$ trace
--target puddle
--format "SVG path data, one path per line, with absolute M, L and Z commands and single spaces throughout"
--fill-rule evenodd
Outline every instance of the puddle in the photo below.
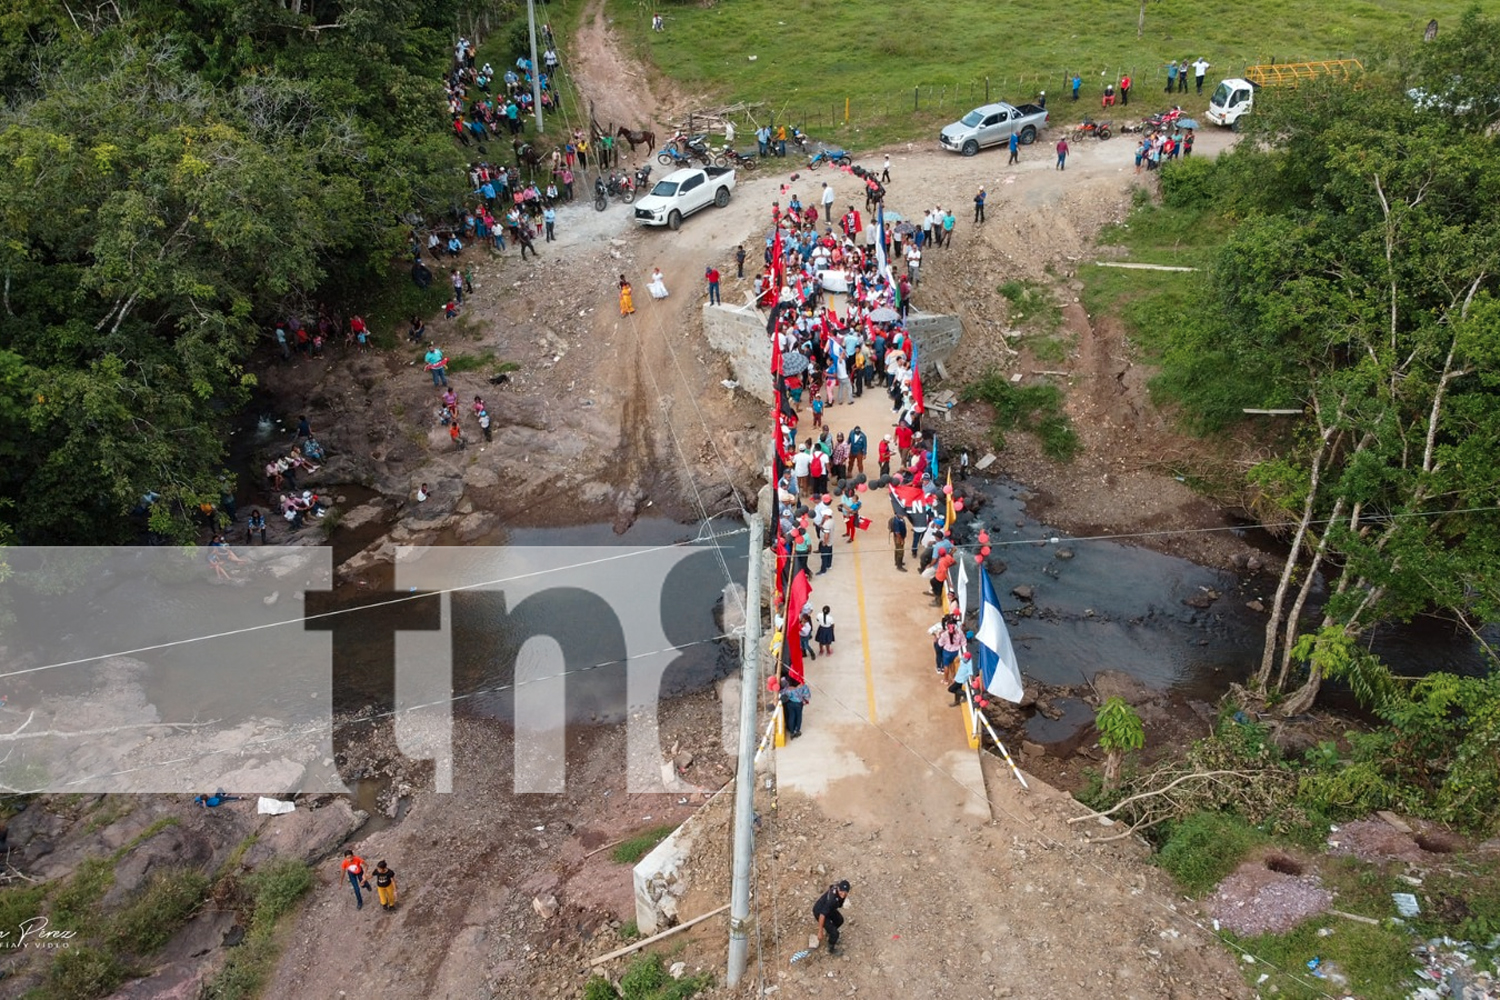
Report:
M 1094 721 L 1095 712 L 1084 700 L 1076 698 L 1057 698 L 1052 701 L 1052 706 L 1064 713 L 1055 721 L 1039 713 L 1033 715 L 1025 724 L 1025 736 L 1034 743 L 1049 745 L 1065 742 L 1075 738 Z
M 380 804 L 380 795 L 390 787 L 391 780 L 386 777 L 356 780 L 348 783 L 351 790 L 350 801 L 352 807 L 368 813 L 368 820 L 355 832 L 354 837 L 360 839 L 395 825 L 404 815 L 409 804 L 407 799 L 401 799 L 395 818 L 388 816 Z

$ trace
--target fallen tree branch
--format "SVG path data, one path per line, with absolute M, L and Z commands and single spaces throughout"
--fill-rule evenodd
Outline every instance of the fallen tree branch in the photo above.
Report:
M 1339 910 L 1330 908 L 1327 912 L 1340 917 L 1373 926 L 1380 926 L 1380 921 L 1376 919 Z
M 675 926 L 669 929 L 625 947 L 593 959 L 589 963 L 590 968 L 611 960 L 634 952 L 642 948 L 695 925 L 729 909 L 731 904 L 724 904 L 723 906 Z
M 22 725 L 10 733 L 0 735 L 0 742 L 7 742 L 25 739 L 89 737 L 123 732 L 128 730 L 166 728 L 193 729 L 216 725 L 224 720 L 218 719 L 197 723 L 167 722 L 154 722 L 130 724 L 94 729 L 75 731 L 51 730 L 22 733 L 35 716 L 34 710 Z
M 1142 792 L 1128 797 L 1106 811 L 1094 812 L 1084 816 L 1070 818 L 1066 821 L 1070 824 L 1091 819 L 1107 818 L 1126 806 L 1138 801 L 1159 797 L 1182 783 L 1195 779 L 1204 779 L 1224 777 L 1238 777 L 1247 778 L 1254 777 L 1256 773 L 1237 770 L 1217 770 L 1213 771 L 1195 771 L 1181 776 L 1161 788 Z

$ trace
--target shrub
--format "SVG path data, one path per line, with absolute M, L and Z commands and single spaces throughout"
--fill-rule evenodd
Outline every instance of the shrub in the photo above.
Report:
M 55 997 L 59 1000 L 91 1000 L 109 995 L 128 977 L 129 971 L 117 957 L 95 948 L 83 946 L 70 948 L 60 952 L 51 965 L 46 983 L 41 992 L 41 997 Z
M 601 976 L 595 975 L 586 982 L 583 994 L 583 1000 L 620 1000 L 620 994 L 608 980 Z
M 996 416 L 991 438 L 997 448 L 1005 448 L 1004 431 L 1013 429 L 1026 430 L 1037 434 L 1047 455 L 1058 461 L 1070 461 L 1082 447 L 1063 408 L 1063 393 L 1057 386 L 1045 384 L 1022 386 L 1013 385 L 1003 373 L 991 372 L 981 379 L 965 387 L 962 395 L 964 400 L 985 402 L 993 407 Z
M 139 955 L 147 955 L 161 948 L 189 918 L 202 902 L 210 880 L 200 872 L 179 868 L 156 873 L 135 900 L 113 918 L 109 936 L 111 948 Z
M 268 980 L 277 960 L 279 950 L 274 939 L 269 934 L 248 937 L 239 947 L 232 950 L 226 963 L 211 981 L 205 984 L 200 994 L 200 1000 L 244 1000 L 257 995 Z
M 1159 174 L 1163 202 L 1167 207 L 1191 210 L 1210 209 L 1220 195 L 1219 185 L 1216 181 L 1217 168 L 1215 160 L 1205 157 L 1187 157 L 1164 164 Z
M 623 864 L 636 864 L 676 829 L 674 825 L 666 824 L 654 827 L 624 841 L 615 847 L 611 854 L 613 861 Z
M 704 973 L 675 980 L 667 974 L 660 955 L 648 954 L 635 958 L 621 979 L 620 993 L 616 994 L 606 981 L 599 980 L 609 992 L 599 991 L 596 997 L 585 994 L 585 1000 L 608 1000 L 612 997 L 623 995 L 624 1000 L 687 1000 L 713 984 L 712 974 Z
M 1237 817 L 1217 812 L 1197 812 L 1174 825 L 1167 839 L 1158 852 L 1157 863 L 1169 872 L 1190 895 L 1198 895 L 1207 891 L 1233 870 L 1250 850 L 1265 839 L 1261 833 Z
M 267 863 L 243 880 L 254 900 L 253 930 L 267 932 L 313 886 L 312 873 L 306 864 L 295 858 L 280 858 Z

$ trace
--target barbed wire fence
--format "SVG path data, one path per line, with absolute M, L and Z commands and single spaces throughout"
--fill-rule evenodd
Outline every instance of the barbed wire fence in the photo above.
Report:
M 805 131 L 892 123 L 949 113 L 955 118 L 981 105 L 1002 101 L 1016 105 L 1037 102 L 1045 91 L 1047 109 L 1058 116 L 1075 107 L 1081 112 L 1099 108 L 1107 85 L 1114 85 L 1115 109 L 1121 108 L 1120 82 L 1128 76 L 1131 82 L 1129 109 L 1144 116 L 1185 96 L 1207 98 L 1220 79 L 1241 73 L 1248 65 L 1291 61 L 1268 56 L 1212 65 L 1200 96 L 1191 69 L 1186 88 L 1167 93 L 1167 63 L 1146 63 L 1023 73 L 992 74 L 957 80 L 934 81 L 878 93 L 854 93 L 832 100 L 745 103 L 721 108 L 706 108 L 675 123 L 689 131 L 722 130 L 725 119 L 735 124 L 736 142 L 748 144 L 761 124 L 795 126 Z M 1079 100 L 1072 100 L 1074 75 L 1080 79 Z

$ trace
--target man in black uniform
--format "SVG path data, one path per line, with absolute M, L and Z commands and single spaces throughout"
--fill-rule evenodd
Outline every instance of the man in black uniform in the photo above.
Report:
M 840 910 L 850 891 L 850 884 L 846 879 L 832 885 L 822 894 L 814 905 L 813 912 L 818 924 L 818 936 L 820 941 L 826 936 L 829 954 L 833 955 L 837 953 L 837 944 L 843 919 Z
M 894 515 L 888 523 L 888 529 L 894 544 L 894 554 L 895 566 L 898 571 L 905 572 L 904 559 L 904 552 L 907 533 L 906 519 L 900 515 Z

